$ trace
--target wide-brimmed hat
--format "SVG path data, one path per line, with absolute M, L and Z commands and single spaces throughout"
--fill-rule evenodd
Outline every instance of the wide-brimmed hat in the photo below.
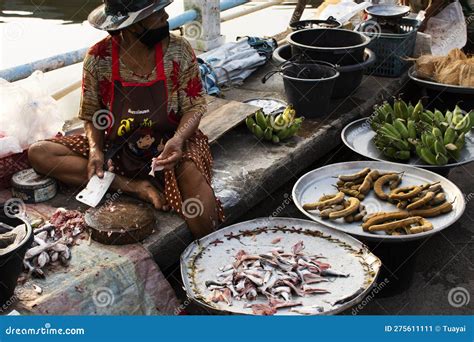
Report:
M 94 27 L 101 30 L 113 31 L 122 29 L 142 20 L 172 3 L 174 0 L 103 0 L 104 4 L 94 10 L 89 14 L 88 19 L 89 23 Z

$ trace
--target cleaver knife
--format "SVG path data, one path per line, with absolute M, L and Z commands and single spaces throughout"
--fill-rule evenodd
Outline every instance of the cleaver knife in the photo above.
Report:
M 104 172 L 104 176 L 101 180 L 97 175 L 92 176 L 87 185 L 85 189 L 84 189 L 76 196 L 76 200 L 89 206 L 94 207 L 98 205 L 105 194 L 107 192 L 115 177 L 114 173 L 107 171 Z

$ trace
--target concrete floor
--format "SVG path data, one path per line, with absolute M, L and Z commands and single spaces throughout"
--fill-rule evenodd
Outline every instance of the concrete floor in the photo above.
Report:
M 404 266 L 396 279 L 389 277 L 388 285 L 379 292 L 373 290 L 365 299 L 360 306 L 347 311 L 343 314 L 350 315 L 358 314 L 363 315 L 467 315 L 472 314 L 474 307 L 474 300 L 470 298 L 466 305 L 456 307 L 456 293 L 467 292 L 471 297 L 474 286 L 473 244 L 474 240 L 474 183 L 472 179 L 474 172 L 474 163 L 453 169 L 449 174 L 448 178 L 460 187 L 465 196 L 467 204 L 465 213 L 456 224 L 430 238 L 413 245 L 380 246 L 375 253 L 384 261 L 384 254 L 391 248 L 395 255 Z M 325 165 L 351 160 L 364 160 L 344 146 L 338 146 L 324 158 L 293 178 L 287 180 L 286 184 L 274 192 L 267 198 L 238 220 L 243 221 L 259 217 L 269 217 L 280 206 L 291 193 L 292 187 L 298 177 L 309 171 Z M 291 203 L 282 210 L 278 216 L 301 218 L 307 218 Z M 181 299 L 185 301 L 185 295 L 181 287 L 179 271 L 175 270 L 168 278 L 172 283 Z M 207 314 L 206 310 L 185 302 L 187 314 Z M 388 265 L 389 270 L 379 277 L 379 281 L 383 281 L 388 273 L 396 271 L 397 265 Z M 450 304 L 449 297 L 454 298 L 454 305 Z

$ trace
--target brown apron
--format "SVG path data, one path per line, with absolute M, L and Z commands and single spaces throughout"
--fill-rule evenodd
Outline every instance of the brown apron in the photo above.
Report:
M 110 110 L 113 116 L 113 125 L 106 131 L 106 138 L 110 145 L 106 156 L 106 160 L 112 159 L 118 173 L 133 178 L 146 176 L 150 171 L 151 159 L 161 153 L 167 140 L 173 136 L 179 124 L 168 117 L 167 108 L 167 88 L 163 57 L 163 50 L 161 42 L 155 46 L 156 62 L 156 80 L 144 83 L 124 82 L 120 76 L 119 47 L 120 41 L 120 36 L 115 36 L 112 40 L 112 94 Z

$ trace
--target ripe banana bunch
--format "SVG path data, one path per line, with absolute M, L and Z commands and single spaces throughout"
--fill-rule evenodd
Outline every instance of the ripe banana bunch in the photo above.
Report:
M 304 117 L 296 118 L 296 112 L 290 104 L 283 112 L 283 113 L 276 116 L 272 115 L 265 115 L 260 109 L 255 113 L 254 117 L 248 117 L 246 120 L 246 124 L 249 130 L 259 139 L 264 139 L 268 141 L 272 141 L 274 143 L 278 143 L 295 135 L 301 127 Z
M 431 165 L 446 165 L 451 158 L 456 160 L 460 159 L 460 153 L 465 144 L 465 135 L 469 133 L 474 125 L 474 111 L 467 113 L 463 112 L 457 105 L 453 111 L 448 111 L 444 114 L 436 108 L 434 112 L 424 109 L 421 100 L 414 106 L 407 104 L 402 99 L 396 99 L 393 106 L 386 102 L 374 108 L 374 112 L 369 120 L 372 129 L 377 133 L 374 139 L 375 146 L 385 155 L 390 158 L 400 160 L 408 160 L 415 153 L 425 162 Z

